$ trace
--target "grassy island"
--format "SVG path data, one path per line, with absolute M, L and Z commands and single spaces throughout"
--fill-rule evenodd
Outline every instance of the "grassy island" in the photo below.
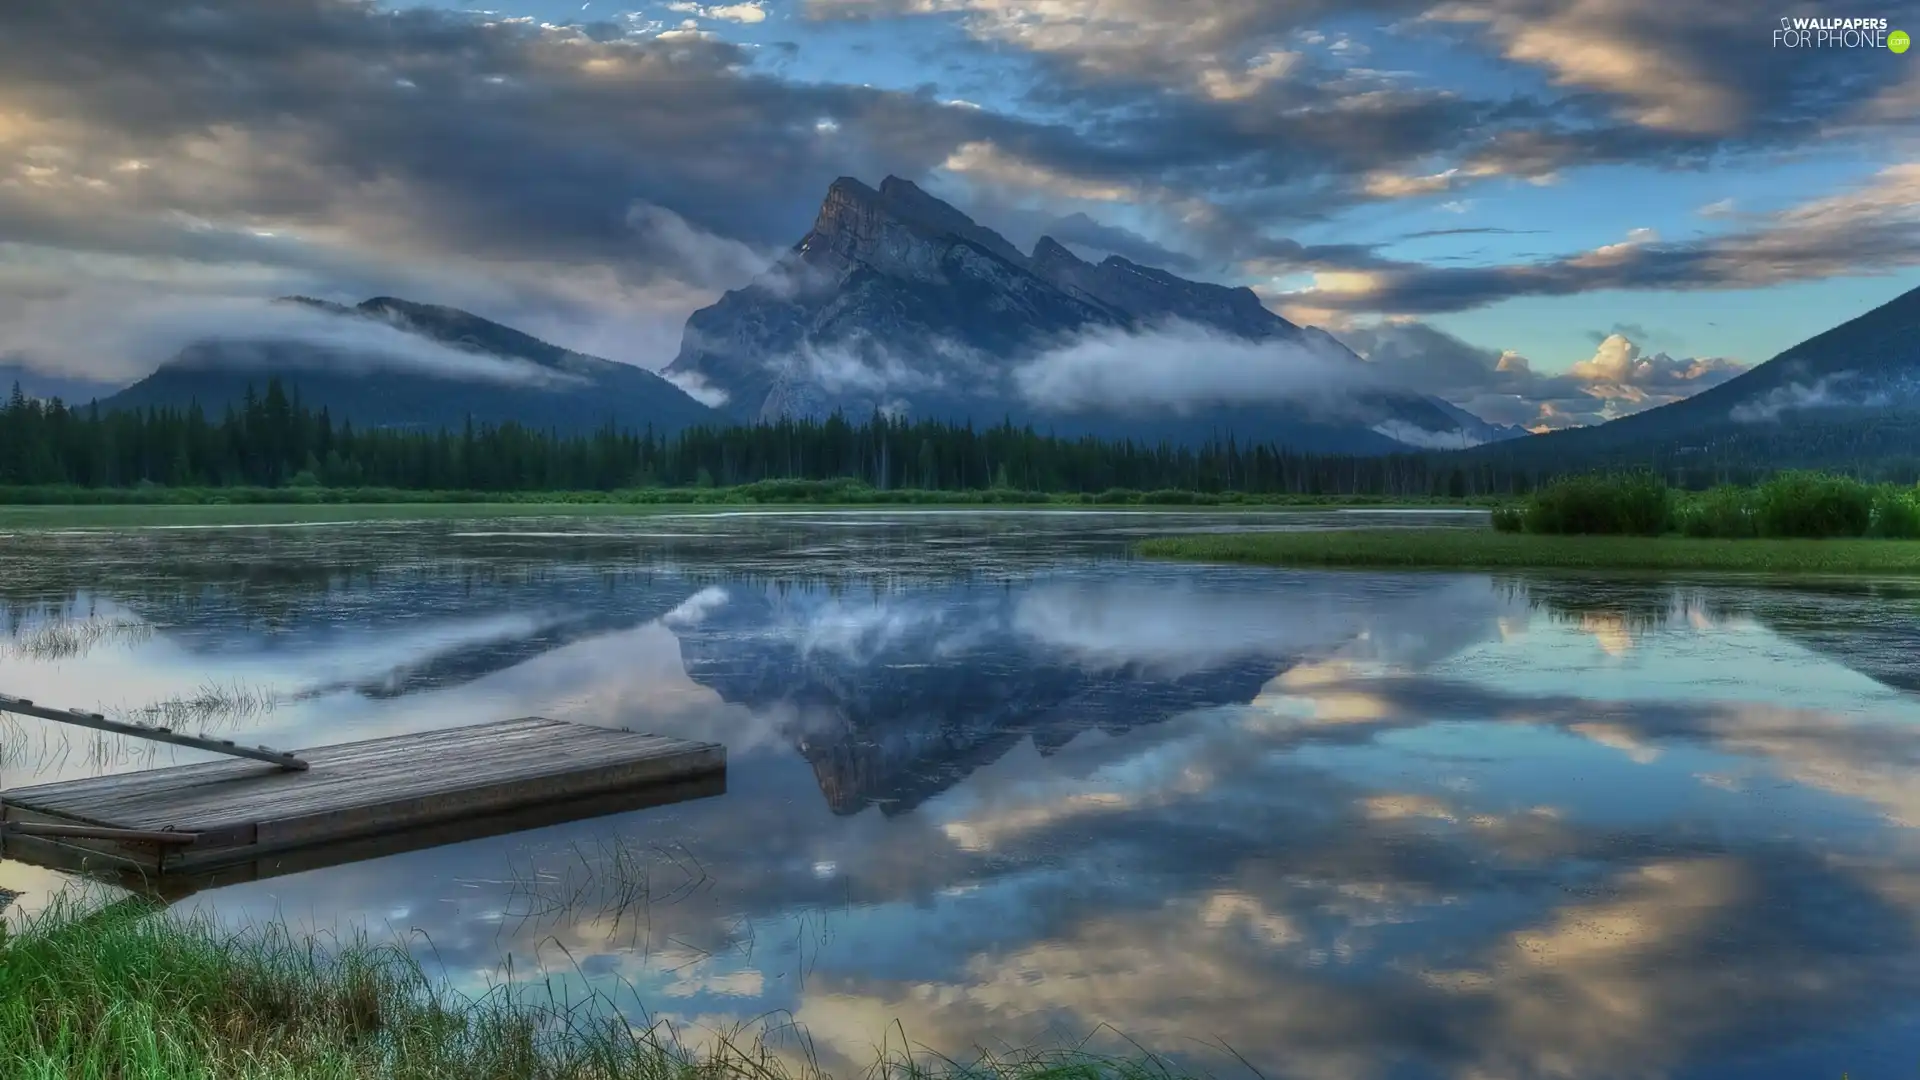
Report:
M 1648 474 L 1573 476 L 1541 488 L 1519 503 L 1494 509 L 1489 528 L 1393 529 L 1196 535 L 1152 539 L 1139 544 L 1140 553 L 1149 557 L 1286 566 L 1412 568 L 1681 571 L 1787 574 L 1920 574 L 1920 490 L 1813 473 L 1787 473 L 1754 487 L 1724 486 L 1701 492 L 1678 492 Z
M 1198 561 L 1304 567 L 1432 569 L 1513 569 L 1731 572 L 1783 574 L 1920 574 L 1920 543 L 1894 540 L 1719 539 L 1533 535 L 1470 529 L 1394 529 L 1217 534 L 1158 538 L 1140 543 L 1139 551 L 1146 556 Z

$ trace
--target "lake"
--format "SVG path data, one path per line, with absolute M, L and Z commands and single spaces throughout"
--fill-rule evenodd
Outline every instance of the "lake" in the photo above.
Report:
M 1371 1078 L 1912 1076 L 1920 1049 L 1920 594 L 1890 584 L 1798 585 L 1199 567 L 1131 559 L 1132 539 L 1181 531 L 1482 523 L 1477 514 L 749 513 L 723 515 L 22 532 L 0 537 L 0 692 L 293 748 L 533 714 L 723 741 L 731 756 L 725 795 L 216 889 L 179 901 L 236 924 L 267 920 L 406 940 L 430 971 L 472 992 L 509 979 L 612 999 L 687 1036 L 757 1022 L 846 1076 L 902 1042 L 948 1053 L 1125 1037 L 1224 1076 Z M 6 786 L 193 760 L 200 756 L 17 719 L 0 722 Z M 63 886 L 60 875 L 6 862 L 0 880 L 30 910 Z

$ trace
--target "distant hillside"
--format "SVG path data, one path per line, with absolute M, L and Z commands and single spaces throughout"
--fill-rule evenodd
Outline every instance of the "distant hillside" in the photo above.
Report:
M 105 398 L 119 390 L 122 384 L 118 384 L 47 373 L 21 363 L 13 362 L 0 362 L 0 398 L 10 393 L 16 384 L 28 398 L 59 399 L 71 405 L 84 404 L 99 398 Z
M 831 184 L 811 230 L 766 274 L 689 317 L 680 353 L 667 371 L 725 393 L 727 414 L 742 422 L 889 409 L 915 417 L 995 423 L 1005 417 L 1062 435 L 1188 443 L 1227 437 L 1321 452 L 1364 454 L 1473 445 L 1518 433 L 1488 424 L 1444 402 L 1382 383 L 1366 362 L 1329 335 L 1276 316 L 1251 289 L 1193 281 L 1116 256 L 1089 263 L 1046 236 L 1028 253 L 905 179 L 889 176 L 876 189 L 849 177 Z M 1144 366 L 1155 367 L 1155 381 L 1179 381 L 1182 366 L 1201 362 L 1191 354 L 1216 342 L 1273 348 L 1240 364 L 1269 364 L 1268 371 L 1236 371 L 1239 382 L 1290 383 L 1300 393 L 1258 399 L 1246 390 L 1168 401 L 1162 387 L 1146 388 Z M 1019 374 L 1039 357 L 1072 351 L 1091 339 L 1097 343 L 1057 382 L 1077 386 L 1107 381 L 1102 392 L 1128 401 L 1063 402 L 1020 385 Z M 1188 337 L 1141 345 L 1174 325 Z
M 1844 467 L 1859 463 L 1920 456 L 1920 289 L 1916 289 L 1800 343 L 1738 377 L 1686 399 L 1600 425 L 1545 434 L 1513 443 L 1466 450 L 1468 458 L 1572 467 L 1653 462 L 1734 467 Z
M 410 337 L 445 348 L 432 350 L 433 365 L 401 362 L 351 336 L 302 340 L 293 336 L 210 340 L 191 345 L 148 377 L 101 402 L 107 409 L 184 408 L 194 401 L 214 415 L 276 376 L 307 404 L 362 426 L 459 428 L 470 416 L 476 424 L 514 422 L 535 428 L 575 433 L 613 423 L 624 429 L 674 432 L 689 426 L 724 422 L 717 414 L 653 372 L 567 350 L 462 310 L 382 297 L 351 307 L 296 297 L 282 301 L 344 320 L 376 320 L 401 332 L 401 345 Z M 511 378 L 474 371 L 520 373 Z M 470 357 L 472 371 L 461 368 Z

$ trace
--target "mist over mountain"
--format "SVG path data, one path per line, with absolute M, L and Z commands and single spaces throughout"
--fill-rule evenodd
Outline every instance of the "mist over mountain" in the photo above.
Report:
M 1060 434 L 1189 442 L 1226 435 L 1320 451 L 1359 453 L 1469 446 L 1520 433 L 1481 421 L 1443 402 L 1395 387 L 1329 334 L 1295 325 L 1268 310 L 1251 290 L 1193 281 L 1116 256 L 1091 264 L 1051 237 L 1041 237 L 1030 254 L 910 182 L 889 175 L 877 189 L 845 176 L 831 185 L 811 230 L 766 273 L 689 317 L 680 352 L 663 374 L 742 422 L 882 410 L 923 417 L 994 422 L 1006 417 Z
M 1196 281 L 1116 255 L 1092 263 L 1046 235 L 1027 252 L 910 182 L 890 176 L 875 189 L 848 177 L 831 184 L 810 231 L 757 277 L 688 317 L 679 354 L 660 374 L 575 352 L 462 310 L 382 296 L 351 306 L 292 296 L 194 339 L 151 375 L 101 400 L 104 408 L 201 407 L 215 413 L 277 376 L 308 404 L 360 425 L 434 428 L 510 422 L 574 433 L 607 425 L 669 433 L 691 426 L 873 413 L 990 424 L 1008 419 L 1059 435 L 1189 444 L 1228 437 L 1322 453 L 1377 454 L 1429 449 L 1557 467 L 1668 459 L 1817 466 L 1920 453 L 1920 290 L 1906 294 L 1695 396 L 1603 424 L 1533 437 L 1396 382 L 1393 368 L 1364 359 L 1332 335 L 1273 314 L 1250 289 Z M 106 389 L 19 367 L 23 390 L 83 402 Z
M 70 404 L 84 403 L 109 396 L 121 388 L 118 384 L 51 373 L 21 362 L 0 360 L 0 396 L 9 393 L 16 384 L 26 397 L 40 399 L 59 399 Z
M 635 367 L 577 353 L 461 310 L 386 297 L 372 298 L 353 307 L 302 297 L 278 300 L 256 322 L 193 342 L 149 376 L 101 402 L 108 409 L 185 408 L 196 402 L 213 416 L 277 376 L 308 405 L 362 426 L 458 428 L 470 417 L 476 424 L 515 422 L 533 428 L 579 433 L 612 423 L 624 429 L 672 432 L 692 425 L 722 422 L 718 415 L 657 374 Z

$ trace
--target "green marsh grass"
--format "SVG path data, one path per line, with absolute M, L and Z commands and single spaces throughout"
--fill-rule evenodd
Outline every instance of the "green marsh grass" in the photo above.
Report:
M 1689 571 L 1819 575 L 1920 574 L 1920 513 L 1920 489 L 1868 484 L 1842 476 L 1803 471 L 1782 473 L 1754 487 L 1722 486 L 1699 492 L 1678 491 L 1648 472 L 1602 473 L 1565 477 L 1545 485 L 1520 502 L 1492 508 L 1488 529 L 1409 529 L 1179 536 L 1144 541 L 1136 550 L 1151 557 L 1281 565 L 1418 568 Z
M 1261 495 L 1170 490 L 1148 491 L 1117 489 L 1095 493 L 1048 493 L 1039 491 L 879 489 L 855 482 L 778 480 L 725 488 L 657 488 L 598 491 L 467 492 L 372 488 L 154 488 L 150 489 L 0 488 L 0 528 L 52 528 L 230 524 L 290 524 L 339 521 L 526 516 L 646 515 L 750 508 L 843 509 L 1089 508 L 1271 510 L 1352 507 L 1471 506 L 1472 500 L 1368 496 Z
M 1563 477 L 1540 488 L 1516 505 L 1497 511 L 1494 524 L 1499 531 L 1557 535 L 1658 536 L 1673 533 L 1699 538 L 1920 538 L 1920 490 L 1891 484 L 1869 484 L 1844 476 L 1807 471 L 1785 471 L 1755 486 L 1722 485 L 1699 492 L 1680 491 L 1646 472 L 1601 473 Z
M 1920 544 L 1896 540 L 1872 539 L 1813 540 L 1792 538 L 1721 539 L 1670 536 L 1546 535 L 1474 529 L 1395 529 L 1195 535 L 1149 539 L 1136 548 L 1144 556 L 1198 561 L 1308 567 L 1682 571 L 1812 575 L 1835 574 L 1920 574 Z
M 64 900 L 16 924 L 0 938 L 0 1074 L 12 1080 L 565 1080 L 826 1080 L 808 1041 L 792 1024 L 764 1023 L 687 1040 L 666 1023 L 627 1023 L 604 997 L 569 999 L 553 983 L 509 982 L 479 996 L 464 996 L 438 986 L 402 947 L 370 945 L 363 936 L 328 947 L 275 925 L 228 931 L 208 919 L 158 912 L 136 899 L 92 909 Z M 984 1055 L 963 1063 L 894 1045 L 890 1034 L 864 1080 L 1171 1080 L 1183 1074 L 1153 1053 L 1111 1058 L 1074 1047 Z

